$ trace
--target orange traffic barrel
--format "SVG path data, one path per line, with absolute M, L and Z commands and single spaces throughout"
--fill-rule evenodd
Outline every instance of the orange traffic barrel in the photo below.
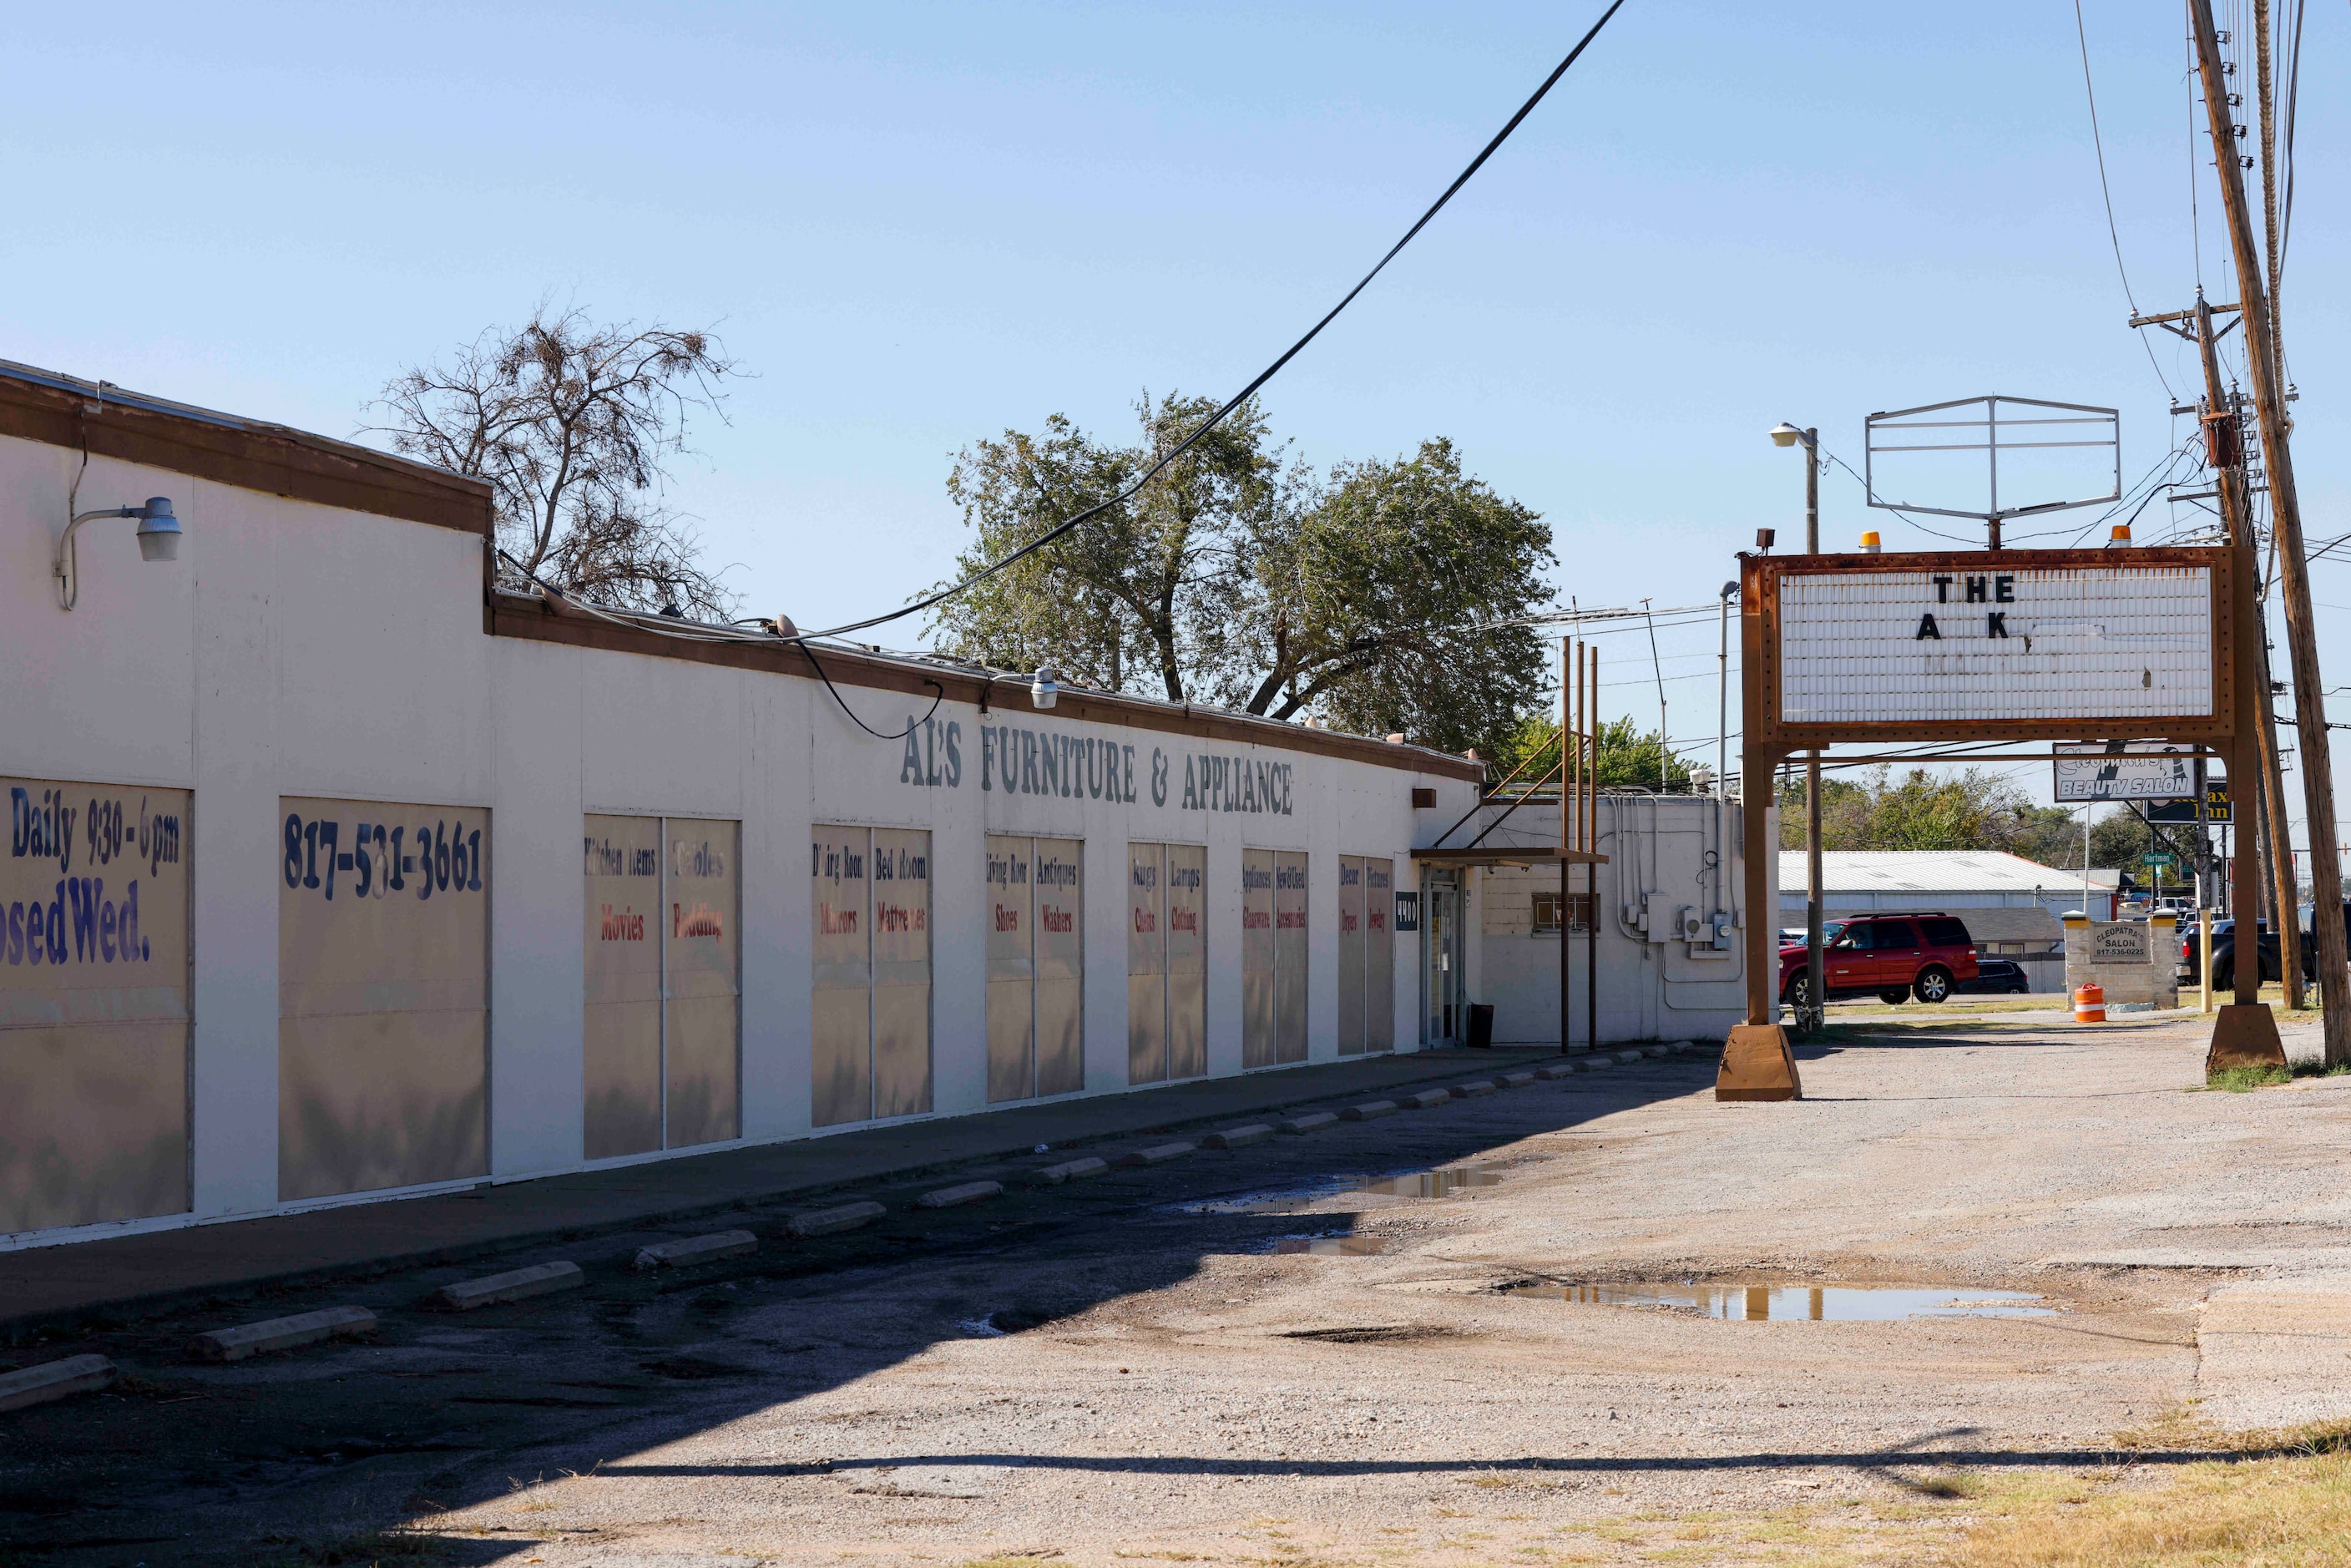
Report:
M 2077 1023 L 2101 1023 L 2105 1021 L 2105 1000 L 2103 988 L 2094 983 L 2087 983 L 2077 988 L 2074 994 L 2074 1019 Z

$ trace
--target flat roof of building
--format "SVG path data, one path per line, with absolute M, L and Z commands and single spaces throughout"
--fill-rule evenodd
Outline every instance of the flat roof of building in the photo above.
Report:
M 1827 851 L 1823 853 L 1823 893 L 1928 894 L 1949 892 L 2061 892 L 2069 887 L 2078 891 L 2085 876 L 2080 869 L 2053 868 L 2002 851 Z M 1779 885 L 1783 894 L 1806 886 L 1805 853 L 1800 850 L 1782 850 Z M 2087 874 L 2093 890 L 2113 891 L 2118 884 L 2119 872 L 2094 867 Z
M 360 444 L 139 392 L 107 383 L 0 359 L 0 434 L 89 453 L 261 493 L 476 534 L 487 543 L 495 538 L 494 490 L 488 482 Z M 1092 690 L 1065 683 L 1056 716 L 1065 722 L 1102 721 L 1236 745 L 1263 745 L 1469 781 L 1482 779 L 1483 765 L 1432 747 L 1320 728 L 1214 706 Z M 806 678 L 822 678 L 806 645 L 688 622 L 671 627 L 645 616 L 559 617 L 540 597 L 500 591 L 485 584 L 485 632 L 747 668 Z M 1010 698 L 1013 715 L 1027 708 L 1015 683 L 956 661 L 819 643 L 826 674 L 843 684 L 979 705 Z

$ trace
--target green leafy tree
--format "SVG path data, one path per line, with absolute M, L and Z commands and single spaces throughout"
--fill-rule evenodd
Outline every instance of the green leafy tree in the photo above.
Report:
M 2090 836 L 2090 852 L 2095 868 L 2120 869 L 2136 876 L 2140 873 L 2145 854 L 2158 846 L 2151 827 L 2128 807 L 2117 807 L 2094 821 Z M 2075 846 L 2074 864 L 2079 865 L 2078 835 Z
M 2019 856 L 2053 867 L 2080 867 L 2082 852 L 2081 822 L 2077 814 L 2064 808 L 2030 805 L 2020 806 L 2015 831 L 2007 848 Z
M 2082 870 L 2084 847 L 2081 817 L 2072 810 L 2032 803 L 2014 781 L 1977 768 L 1941 778 L 1917 768 L 1897 777 L 1884 766 L 1856 779 L 1828 775 L 1823 786 L 1823 843 L 1825 850 L 1990 850 L 2008 852 L 2061 872 Z M 2166 837 L 2126 806 L 2117 805 L 2093 821 L 2089 859 L 2094 869 L 2122 869 L 2143 881 L 2142 860 L 2150 848 L 2171 848 L 2184 858 L 2193 854 L 2192 829 Z M 1782 847 L 1793 850 L 1803 847 L 1804 807 L 1802 772 L 1792 768 L 1778 784 Z
M 1213 690 L 1218 701 L 1280 718 L 1311 707 L 1342 728 L 1367 734 L 1402 733 L 1441 750 L 1492 749 L 1541 690 L 1548 670 L 1543 642 L 1530 627 L 1494 624 L 1529 614 L 1551 597 L 1541 571 L 1553 562 L 1550 532 L 1535 513 L 1464 473 L 1451 443 L 1434 439 L 1408 458 L 1342 465 L 1309 505 L 1279 515 L 1260 538 Z
M 1445 750 L 1496 746 L 1539 691 L 1546 670 L 1541 642 L 1527 626 L 1499 626 L 1548 601 L 1541 570 L 1552 563 L 1549 531 L 1535 514 L 1464 473 L 1450 444 L 1433 440 L 1405 459 L 1340 465 L 1322 480 L 1283 462 L 1257 408 L 1247 405 L 1134 497 L 933 612 L 932 632 L 944 652 L 1020 671 L 1052 664 L 1078 684 L 1218 704 L 1283 720 L 1309 713 L 1361 734 L 1402 733 Z M 1214 412 L 1206 400 L 1172 395 L 1139 407 L 1140 438 L 1133 446 L 1102 443 L 1058 414 L 1036 436 L 1015 431 L 966 448 L 948 483 L 975 536 L 956 573 L 963 577 L 1113 495 Z
M 1597 768 L 1600 789 L 1657 789 L 1662 760 L 1670 790 L 1688 790 L 1691 768 L 1678 757 L 1665 754 L 1658 730 L 1637 730 L 1631 717 L 1602 722 L 1598 728 Z M 1492 781 L 1498 784 L 1531 758 L 1532 765 L 1519 781 L 1529 785 L 1551 776 L 1560 762 L 1555 744 L 1560 726 L 1554 720 L 1530 715 L 1510 729 L 1494 755 L 1489 769 Z
M 2152 827 L 2126 805 L 2114 805 L 2093 820 L 2090 835 L 2090 864 L 2097 869 L 2121 869 L 2143 883 L 2153 880 L 2143 869 L 2144 857 L 2152 850 L 2170 849 L 2185 862 L 2194 859 L 2194 828 L 2164 831 Z M 2079 871 L 2083 864 L 2084 841 L 2079 814 L 2056 808 L 2033 808 L 2042 831 L 2021 836 L 2012 852 L 2057 869 Z M 2186 881 L 2184 869 L 2178 876 L 2167 875 L 2167 882 Z
M 2042 808 L 2034 807 L 2012 780 L 1976 768 L 1940 778 L 1920 768 L 1897 776 L 1882 765 L 1857 779 L 1830 776 L 1823 779 L 1823 848 L 1840 851 L 2014 850 L 2032 831 L 2043 831 Z M 1782 848 L 1800 849 L 1804 841 L 1805 815 L 1802 773 L 1792 768 L 1779 785 Z
M 943 650 L 1001 667 L 1026 671 L 1054 664 L 1072 682 L 1109 690 L 1145 692 L 1178 702 L 1193 697 L 1197 673 L 1220 662 L 1230 636 L 1225 622 L 1246 587 L 1255 538 L 1274 527 L 1273 515 L 1293 505 L 1297 478 L 1285 473 L 1256 405 L 1245 405 L 1134 497 L 936 609 L 932 629 Z M 1172 395 L 1137 407 L 1142 438 L 1130 447 L 1099 442 L 1057 413 L 1038 435 L 1008 430 L 1001 440 L 977 442 L 960 453 L 947 486 L 976 537 L 956 565 L 958 580 L 1112 497 L 1215 411 L 1207 400 Z

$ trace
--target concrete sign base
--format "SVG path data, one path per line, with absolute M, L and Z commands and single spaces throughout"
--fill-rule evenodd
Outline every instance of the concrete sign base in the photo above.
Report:
M 1778 1025 L 1741 1025 L 1731 1028 L 1726 1043 L 1716 1090 L 1717 1101 L 1784 1101 L 1802 1098 L 1798 1069 L 1783 1029 Z
M 2206 1063 L 2207 1077 L 2229 1069 L 2241 1067 L 2286 1069 L 2288 1065 L 2270 1004 L 2224 1004 L 2219 1011 Z

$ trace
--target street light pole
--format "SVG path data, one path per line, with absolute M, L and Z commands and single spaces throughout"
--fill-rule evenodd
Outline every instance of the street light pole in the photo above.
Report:
M 1824 1019 L 1824 956 L 1823 946 L 1823 914 L 1822 785 L 1819 750 L 1813 749 L 1806 756 L 1807 1006 L 1798 1010 L 1797 1028 L 1806 1032 L 1819 1029 Z M 1775 443 L 1784 447 L 1802 443 L 1806 454 L 1806 553 L 1820 554 L 1818 486 L 1820 460 L 1816 426 L 1799 429 L 1784 422 L 1769 433 Z

